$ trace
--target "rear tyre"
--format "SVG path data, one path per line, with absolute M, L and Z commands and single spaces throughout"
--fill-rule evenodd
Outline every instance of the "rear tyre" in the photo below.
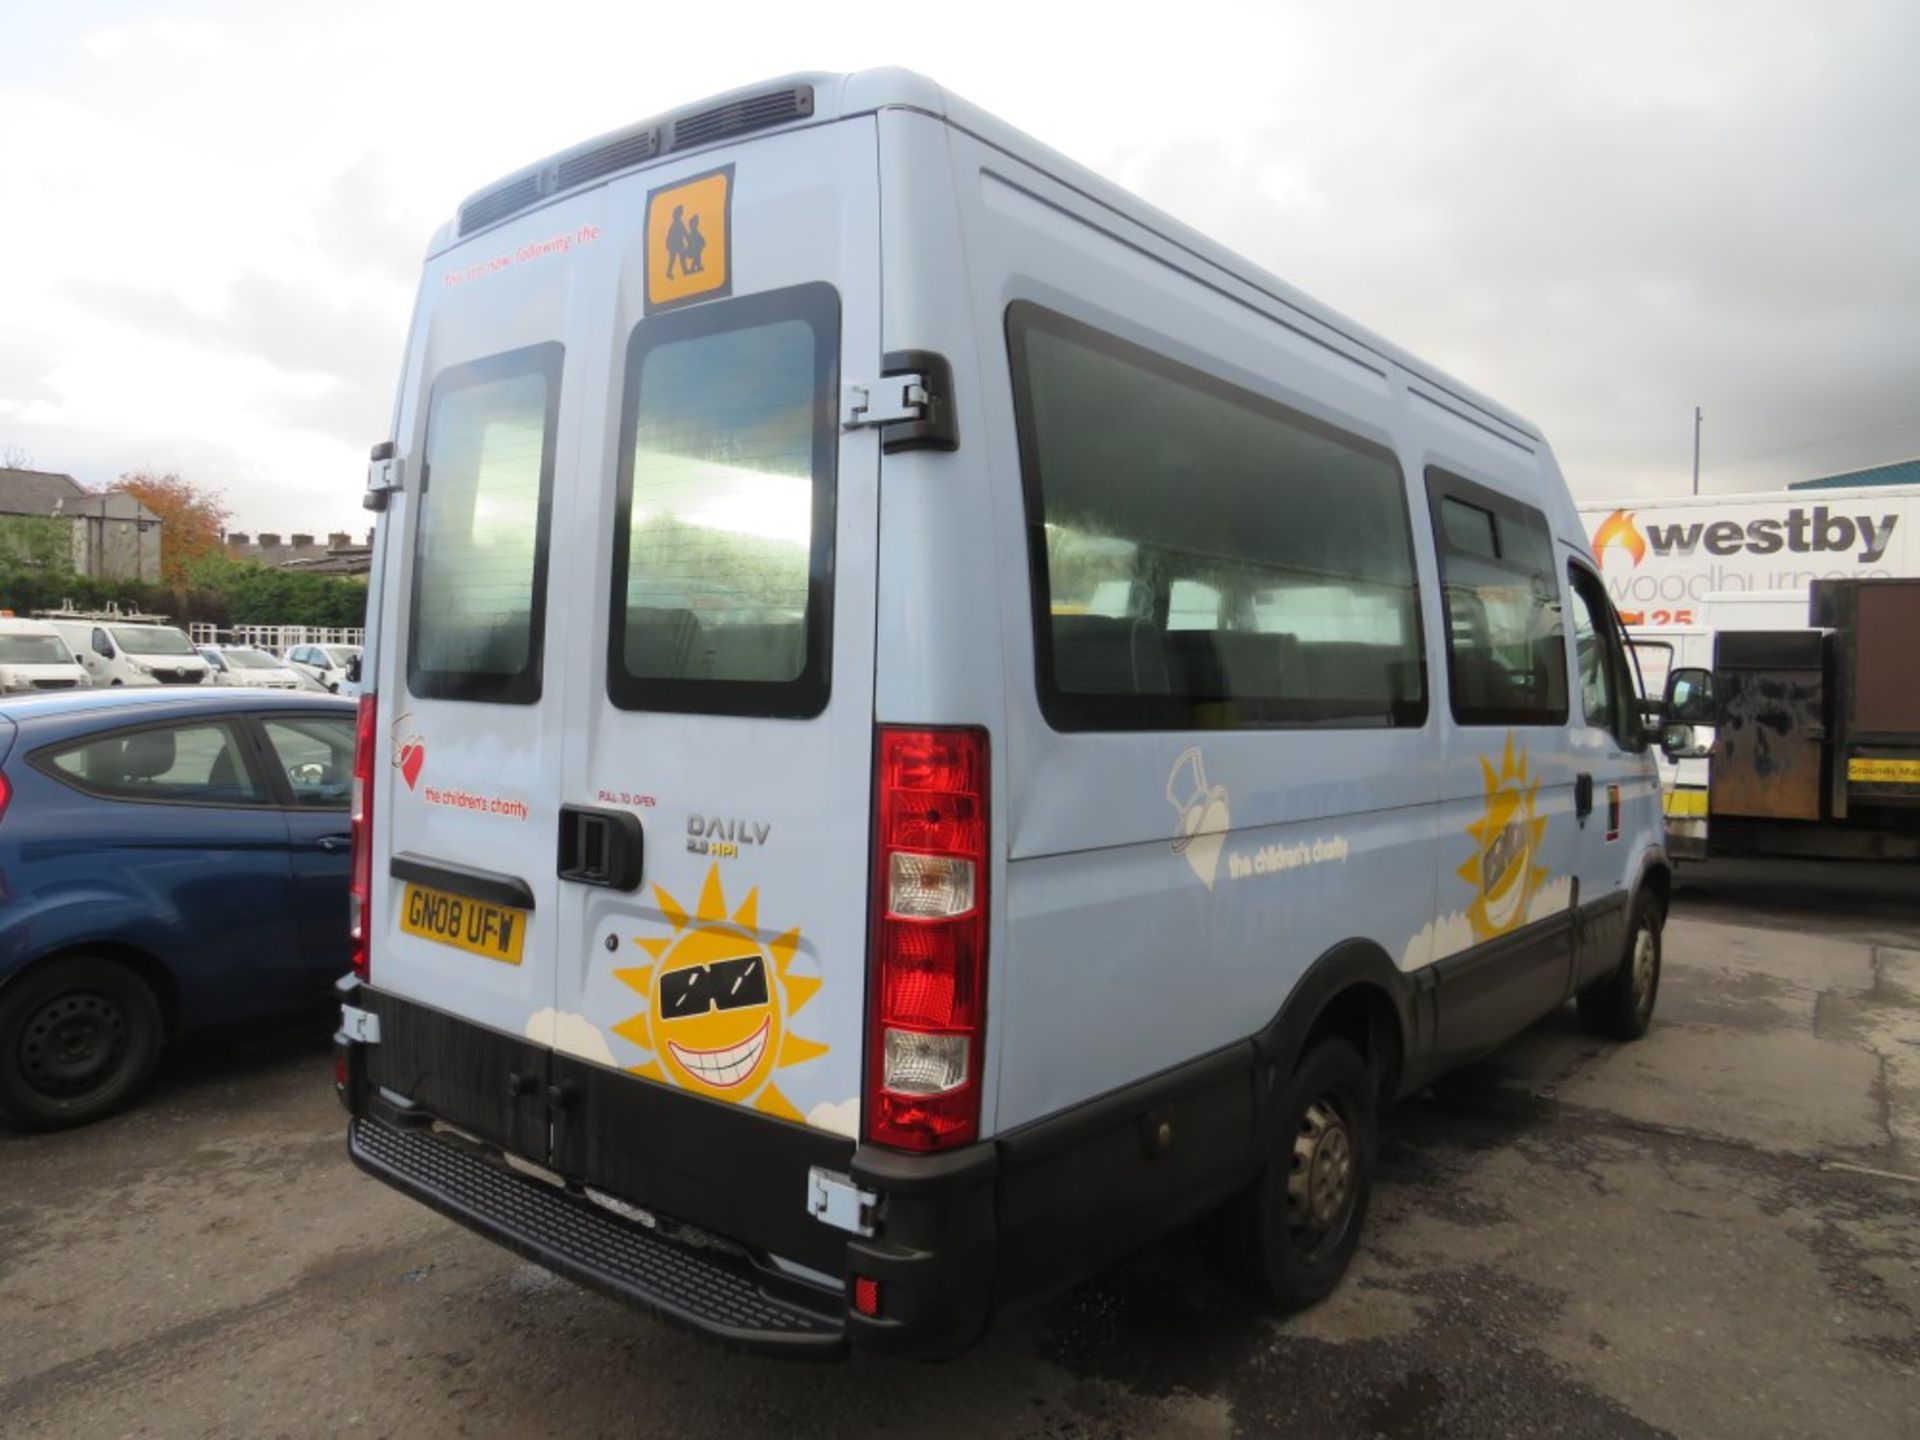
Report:
M 1371 1070 L 1357 1049 L 1344 1039 L 1327 1039 L 1302 1060 L 1281 1096 L 1275 1130 L 1275 1147 L 1263 1172 L 1223 1218 L 1236 1238 L 1240 1275 L 1256 1295 L 1284 1315 L 1318 1303 L 1337 1286 L 1357 1246 L 1370 1200 L 1377 1130 L 1377 1086 Z
M 159 1057 L 163 1031 L 161 1009 L 151 987 L 123 966 L 98 957 L 80 956 L 59 961 L 29 974 L 0 991 L 0 1113 L 26 1128 L 50 1130 L 90 1123 L 113 1112 L 141 1088 Z
M 1664 911 L 1657 898 L 1644 894 L 1636 901 L 1624 955 L 1614 973 L 1578 995 L 1577 1002 L 1582 1025 L 1592 1033 L 1621 1040 L 1637 1040 L 1647 1032 L 1656 1003 L 1661 973 L 1661 951 Z

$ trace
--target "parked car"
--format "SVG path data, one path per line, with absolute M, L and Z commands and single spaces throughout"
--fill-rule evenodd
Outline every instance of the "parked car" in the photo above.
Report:
M 0 617 L 0 694 L 15 694 L 90 688 L 88 677 L 59 632 L 46 622 Z
M 251 1019 L 321 1001 L 347 965 L 348 795 L 354 737 L 352 704 L 329 697 L 231 689 L 179 690 L 148 687 L 0 700 L 0 1113 L 27 1127 L 56 1128 L 95 1120 L 137 1093 L 167 1041 L 207 1025 Z
M 52 619 L 47 622 L 62 635 L 96 687 L 198 684 L 209 679 L 210 669 L 184 632 L 173 626 L 88 619 Z
M 301 674 L 285 662 L 267 652 L 250 647 L 203 645 L 197 651 L 211 669 L 214 683 L 239 687 L 291 690 L 303 689 Z
M 330 691 L 337 693 L 351 693 L 351 677 L 349 672 L 362 653 L 362 647 L 355 645 L 304 645 L 293 647 L 288 654 L 288 662 L 314 676 Z

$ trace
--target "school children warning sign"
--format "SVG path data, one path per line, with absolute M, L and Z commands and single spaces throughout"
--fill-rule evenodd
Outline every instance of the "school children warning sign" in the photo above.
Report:
M 730 217 L 733 165 L 729 165 L 649 193 L 646 224 L 646 313 L 665 310 L 693 300 L 727 296 L 731 289 Z

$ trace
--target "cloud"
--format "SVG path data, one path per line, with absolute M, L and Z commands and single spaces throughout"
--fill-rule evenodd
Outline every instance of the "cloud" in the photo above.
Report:
M 546 1008 L 529 1017 L 525 1031 L 526 1038 L 537 1044 L 548 1045 L 561 1052 L 611 1067 L 617 1064 L 603 1033 L 582 1014 Z
M 1475 942 L 1472 926 L 1465 913 L 1457 911 L 1428 922 L 1409 941 L 1402 954 L 1400 968 L 1404 971 L 1411 971 L 1470 948 Z
M 807 1125 L 850 1138 L 858 1138 L 859 1102 L 856 1097 L 837 1103 L 822 1102 L 815 1105 L 807 1115 Z

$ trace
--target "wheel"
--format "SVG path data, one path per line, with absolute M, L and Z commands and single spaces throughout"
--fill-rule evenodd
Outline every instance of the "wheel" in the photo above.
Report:
M 1636 901 L 1624 954 L 1617 968 L 1606 978 L 1578 994 L 1578 1009 L 1583 1026 L 1593 1033 L 1622 1040 L 1635 1040 L 1647 1032 L 1657 998 L 1661 969 L 1661 939 L 1665 913 L 1657 898 L 1644 894 Z
M 1292 1313 L 1318 1302 L 1331 1292 L 1344 1273 L 1358 1244 L 1370 1198 L 1377 1127 L 1377 1084 L 1370 1068 L 1352 1043 L 1338 1038 L 1322 1041 L 1300 1063 L 1281 1096 L 1276 1125 L 1276 1148 L 1261 1175 L 1224 1217 L 1235 1240 L 1240 1278 L 1280 1314 Z
M 141 1088 L 157 1060 L 162 1040 L 162 1017 L 157 999 L 147 984 L 123 966 L 101 958 L 76 955 L 30 973 L 0 992 L 0 1112 L 26 1128 L 56 1129 L 88 1123 L 111 1113 Z

